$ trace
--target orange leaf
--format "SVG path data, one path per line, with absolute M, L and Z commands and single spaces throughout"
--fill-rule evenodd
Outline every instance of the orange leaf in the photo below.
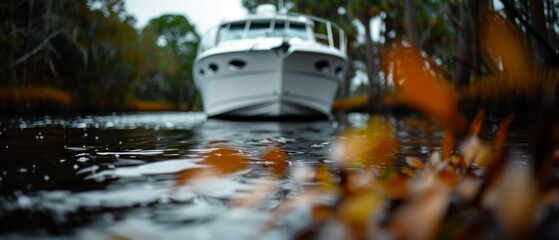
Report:
M 492 11 L 488 11 L 485 16 L 480 35 L 481 42 L 493 64 L 493 71 L 503 78 L 507 80 L 506 84 L 502 87 L 524 92 L 528 90 L 536 90 L 535 72 L 535 68 L 530 51 L 529 46 L 522 36 L 522 32 L 500 14 Z
M 205 164 L 213 167 L 218 170 L 218 172 L 225 174 L 235 172 L 247 168 L 249 160 L 247 156 L 240 151 L 239 150 L 227 147 L 218 147 L 212 151 L 207 154 L 205 159 L 200 164 Z
M 424 169 L 424 163 L 419 159 L 415 157 L 406 156 L 406 163 L 411 167 L 415 169 Z
M 403 166 L 401 170 L 402 174 L 407 175 L 405 176 L 411 177 L 416 176 L 416 174 L 415 170 L 414 170 L 407 166 Z
M 509 115 L 500 125 L 497 131 L 495 141 L 495 150 L 494 155 L 495 153 L 495 158 L 498 159 L 502 157 L 504 149 L 504 145 L 506 140 L 506 135 L 509 127 L 513 120 L 513 116 Z
M 393 67 L 391 72 L 395 86 L 396 94 L 400 94 L 405 103 L 423 112 L 441 124 L 448 127 L 462 127 L 464 123 L 463 117 L 459 114 L 457 104 L 457 94 L 455 90 L 448 80 L 444 78 L 434 63 L 422 56 L 418 50 L 412 47 L 405 47 L 399 44 L 391 55 L 389 53 L 389 65 Z
M 289 160 L 288 162 L 289 157 L 284 151 L 277 147 L 273 147 L 264 153 L 261 157 L 267 167 L 271 168 L 272 174 L 273 174 L 280 177 L 284 176 L 289 165 Z
M 330 207 L 323 205 L 313 205 L 311 211 L 311 213 L 314 219 L 319 221 L 328 219 L 332 214 L 332 211 Z
M 473 136 L 477 136 L 479 133 L 481 129 L 483 122 L 484 111 L 482 110 L 478 112 L 476 116 L 472 122 L 470 126 L 470 134 Z
M 442 152 L 442 156 L 443 160 L 447 160 L 451 158 L 452 152 L 454 145 L 454 135 L 453 131 L 449 130 L 446 130 L 443 139 L 441 148 Z
M 442 182 L 446 183 L 451 186 L 454 186 L 458 184 L 459 180 L 459 176 L 453 171 L 446 169 L 444 170 L 443 170 L 438 173 L 439 178 Z

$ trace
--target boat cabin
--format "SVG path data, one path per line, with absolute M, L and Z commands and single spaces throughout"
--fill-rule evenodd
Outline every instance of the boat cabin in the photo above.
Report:
M 339 26 L 325 19 L 299 14 L 270 14 L 266 15 L 255 15 L 245 19 L 236 21 L 226 22 L 212 29 L 206 34 L 202 40 L 199 50 L 201 52 L 228 42 L 239 41 L 253 41 L 267 39 L 279 39 L 298 42 L 317 43 L 328 47 L 335 48 L 345 53 L 346 51 L 346 41 L 344 33 Z
M 308 41 L 310 39 L 314 39 L 310 24 L 308 23 L 297 21 L 290 21 L 274 19 L 259 19 L 255 20 L 239 21 L 222 24 L 219 28 L 217 43 L 221 42 L 233 40 L 265 38 L 295 38 Z

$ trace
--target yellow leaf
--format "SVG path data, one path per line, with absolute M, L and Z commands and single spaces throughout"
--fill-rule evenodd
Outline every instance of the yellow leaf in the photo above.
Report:
M 337 190 L 339 185 L 334 181 L 327 166 L 323 164 L 322 164 L 318 166 L 317 167 L 315 175 L 316 181 L 319 185 L 320 189 L 325 191 L 328 192 L 336 191 Z
M 381 208 L 383 201 L 382 197 L 381 197 L 373 191 L 362 191 L 352 195 L 344 199 L 341 203 L 338 210 L 338 214 L 339 218 L 348 224 L 352 229 L 352 230 L 362 237 L 365 232 L 368 224 L 371 218 L 377 214 Z
M 390 199 L 402 199 L 407 196 L 408 192 L 408 183 L 409 183 L 408 179 L 400 174 L 395 174 L 394 176 L 383 180 L 384 181 L 379 180 L 375 181 L 375 187 L 385 196 Z
M 351 129 L 346 131 L 341 134 L 340 139 L 336 145 L 335 152 L 335 158 L 342 162 L 343 167 L 363 167 L 367 168 L 374 164 L 391 163 L 392 161 L 392 156 L 396 145 L 396 141 L 392 134 L 392 126 L 387 120 L 373 118 L 364 129 Z
M 487 167 L 492 162 L 493 158 L 494 155 L 492 150 L 486 147 L 484 147 L 482 146 L 479 151 L 476 155 L 472 162 L 481 167 Z

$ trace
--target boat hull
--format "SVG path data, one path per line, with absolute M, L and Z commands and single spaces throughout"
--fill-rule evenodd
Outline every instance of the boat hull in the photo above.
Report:
M 282 49 L 277 47 L 264 50 L 232 51 L 206 56 L 197 60 L 194 69 L 195 82 L 202 95 L 204 110 L 209 117 L 319 117 L 329 116 L 333 100 L 339 87 L 345 66 L 345 58 L 326 52 L 320 52 L 301 49 Z

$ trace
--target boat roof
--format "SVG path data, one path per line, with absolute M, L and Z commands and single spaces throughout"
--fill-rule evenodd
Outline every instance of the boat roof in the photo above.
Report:
M 247 17 L 230 20 L 224 21 L 219 24 L 219 26 L 222 26 L 227 24 L 234 23 L 250 21 L 264 21 L 281 20 L 293 22 L 297 22 L 305 24 L 306 23 L 310 23 L 312 24 L 313 22 L 309 16 L 301 14 L 296 14 L 292 13 L 286 14 L 277 13 L 272 15 L 266 14 L 252 14 L 247 16 Z

